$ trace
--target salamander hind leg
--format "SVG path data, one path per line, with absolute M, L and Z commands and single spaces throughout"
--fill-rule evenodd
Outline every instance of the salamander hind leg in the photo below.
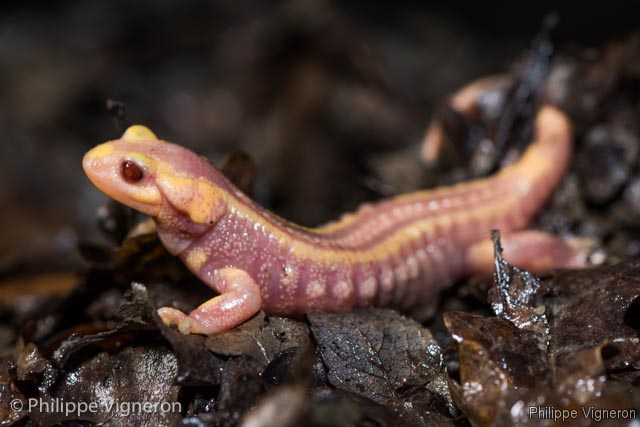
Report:
M 539 273 L 555 268 L 571 268 L 584 267 L 588 265 L 588 258 L 594 248 L 594 242 L 589 239 L 573 237 L 563 238 L 539 231 L 531 230 L 520 231 L 508 233 L 501 236 L 504 258 L 511 264 L 523 269 Z M 492 240 L 488 238 L 468 247 L 465 254 L 465 275 L 490 275 L 493 271 L 494 249 Z
M 212 286 L 221 294 L 207 301 L 187 315 L 181 311 L 170 307 L 163 307 L 158 310 L 158 314 L 166 325 L 176 324 L 180 332 L 184 334 L 202 334 L 209 335 L 228 330 L 248 320 L 259 311 L 262 305 L 262 298 L 258 285 L 250 275 L 243 270 L 232 268 L 225 268 L 215 271 L 212 277 Z

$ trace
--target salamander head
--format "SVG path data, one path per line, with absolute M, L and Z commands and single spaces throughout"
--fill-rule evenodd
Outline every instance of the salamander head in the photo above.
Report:
M 204 158 L 181 146 L 159 140 L 150 130 L 143 126 L 136 125 L 129 128 L 120 139 L 108 142 L 95 147 L 84 156 L 83 167 L 87 175 L 93 184 L 109 196 L 133 208 L 156 218 L 159 223 L 182 232 L 189 232 L 185 227 L 201 230 L 214 224 L 226 210 L 226 201 L 228 181 Z

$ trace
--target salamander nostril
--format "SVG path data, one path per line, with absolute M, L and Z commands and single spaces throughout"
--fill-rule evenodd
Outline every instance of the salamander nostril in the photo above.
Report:
M 143 178 L 144 174 L 143 169 L 139 166 L 133 161 L 129 160 L 124 160 L 121 164 L 121 174 L 124 180 L 130 183 L 137 183 Z

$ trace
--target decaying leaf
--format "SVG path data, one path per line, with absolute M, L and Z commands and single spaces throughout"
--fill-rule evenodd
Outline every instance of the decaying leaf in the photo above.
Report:
M 55 180 L 71 144 L 50 144 L 50 140 L 76 140 L 42 124 L 46 116 L 65 123 L 64 99 L 84 99 L 79 88 L 94 78 L 81 78 L 71 85 L 52 85 L 50 77 L 83 67 L 64 67 L 65 72 L 55 72 L 60 55 L 42 55 L 45 67 L 28 66 L 15 74 L 17 88 L 30 88 L 37 96 L 5 96 L 14 119 L 35 115 L 38 129 L 47 129 L 44 145 L 20 131 L 21 143 L 5 157 L 18 167 L 0 182 L 10 214 L 3 228 L 9 244 L 0 257 L 0 426 L 48 424 L 247 426 L 308 424 L 340 427 L 426 425 L 552 425 L 557 411 L 578 411 L 578 418 L 564 420 L 579 425 L 593 424 L 602 409 L 639 410 L 640 261 L 628 261 L 611 267 L 557 273 L 545 281 L 505 263 L 497 249 L 495 284 L 485 305 L 486 287 L 472 289 L 474 304 L 463 303 L 457 288 L 445 297 L 430 331 L 390 310 L 359 310 L 342 314 L 311 314 L 307 322 L 259 315 L 248 323 L 215 337 L 185 336 L 159 320 L 156 307 L 173 306 L 187 312 L 216 294 L 165 251 L 148 219 L 133 227 L 132 212 L 113 201 L 97 215 L 108 241 L 80 247 L 89 266 L 76 281 L 77 263 L 66 264 L 74 233 L 60 232 L 60 224 L 48 224 L 38 210 L 82 206 L 74 211 L 93 222 L 92 208 L 84 205 L 87 188 L 54 192 L 34 179 L 39 169 Z M 504 83 L 478 98 L 472 117 L 464 117 L 446 105 L 441 108 L 442 157 L 423 169 L 407 144 L 418 140 L 425 124 L 425 105 L 432 106 L 443 81 L 418 86 L 426 92 L 414 91 L 410 76 L 421 71 L 422 51 L 412 55 L 411 70 L 394 67 L 391 74 L 377 57 L 379 47 L 352 31 L 350 22 L 324 1 L 252 12 L 230 26 L 215 48 L 199 43 L 206 53 L 181 62 L 180 69 L 209 76 L 212 63 L 226 81 L 223 87 L 198 91 L 195 98 L 170 90 L 185 75 L 174 67 L 156 67 L 163 74 L 139 78 L 149 67 L 122 68 L 122 87 L 144 86 L 140 93 L 159 93 L 169 96 L 162 103 L 174 128 L 169 130 L 209 156 L 238 143 L 255 153 L 259 171 L 254 188 L 252 162 L 245 156 L 230 157 L 220 166 L 231 180 L 249 193 L 255 188 L 256 202 L 268 205 L 285 217 L 317 224 L 373 198 L 485 175 L 516 158 L 530 138 L 539 102 L 550 102 L 570 115 L 576 141 L 571 170 L 531 227 L 598 239 L 610 255 L 607 261 L 640 255 L 639 37 L 598 49 L 570 48 L 552 57 L 553 49 L 545 36 L 502 77 Z M 11 401 L 94 401 L 102 405 L 138 402 L 179 404 L 170 411 L 132 412 L 130 406 L 89 414 L 11 408 Z M 137 32 L 143 27 L 129 23 L 146 17 L 129 8 L 112 8 L 97 15 L 90 7 L 61 14 L 76 28 L 87 12 Z M 70 97 L 60 97 L 53 115 L 34 107 L 32 100 L 57 94 L 41 87 L 71 87 Z M 72 128 L 95 137 L 102 121 L 76 120 Z M 411 52 L 401 36 L 384 51 Z M 37 250 L 62 244 L 66 249 L 42 258 Z M 31 31 L 6 31 L 8 45 Z M 13 207 L 15 193 L 32 200 L 17 210 Z M 30 231 L 24 227 L 24 216 L 39 226 Z M 78 152 L 73 152 L 75 168 L 68 168 L 80 175 Z M 189 81 L 189 91 L 211 78 Z M 65 267 L 64 275 L 38 273 Z M 101 36 L 89 34 L 89 41 L 99 47 Z M 451 377 L 445 371 L 442 355 L 446 351 Z M 621 419 L 611 419 L 597 425 L 620 425 Z M 27 293 L 27 284 L 47 292 Z M 463 77 L 454 73 L 446 86 Z M 22 156 L 36 152 L 38 162 Z M 97 62 L 108 66 L 109 53 Z M 442 318 L 453 338 L 438 324 Z
M 443 367 L 441 350 L 429 332 L 414 321 L 406 318 L 391 310 L 379 309 L 370 309 L 338 314 L 316 313 L 308 315 L 312 331 L 327 369 L 329 382 L 337 388 L 368 398 L 393 410 L 408 423 L 418 425 L 433 422 L 444 423 L 454 410 L 448 390 L 446 374 Z
M 550 352 L 561 362 L 564 357 L 585 348 L 594 348 L 605 343 L 610 343 L 618 349 L 617 354 L 605 360 L 607 368 L 613 370 L 621 370 L 629 368 L 640 369 L 640 292 L 640 259 L 634 259 L 612 266 L 579 271 L 558 272 L 551 280 L 544 283 L 543 290 L 547 296 L 544 301 L 545 305 L 550 308 L 550 315 L 553 320 L 550 324 L 552 338 Z
M 49 395 L 34 396 L 24 403 L 28 405 L 33 403 L 33 399 L 42 404 L 44 409 L 30 410 L 26 416 L 43 425 L 72 420 L 82 419 L 98 423 L 121 423 L 125 421 L 139 425 L 167 425 L 179 419 L 182 405 L 178 402 L 178 387 L 172 384 L 177 368 L 175 357 L 168 349 L 160 346 L 127 346 L 115 354 L 100 351 L 92 357 L 70 364 L 62 373 L 55 391 Z M 77 411 L 69 413 L 47 408 L 44 404 L 49 404 L 51 408 L 63 401 L 77 403 Z M 81 402 L 89 403 L 95 402 L 97 410 L 80 408 Z M 146 402 L 146 408 L 136 406 L 136 402 Z
M 548 374 L 549 367 L 546 362 L 546 349 L 541 349 L 538 345 L 538 337 L 530 331 L 519 329 L 509 321 L 501 318 L 479 316 L 460 312 L 450 312 L 444 314 L 445 324 L 452 334 L 455 341 L 460 344 L 472 342 L 482 347 L 494 362 L 508 372 L 511 383 L 518 387 L 531 387 Z M 478 363 L 463 364 L 461 359 L 461 377 L 467 374 L 477 375 Z
M 496 315 L 511 322 L 520 329 L 533 331 L 540 340 L 540 349 L 546 349 L 548 342 L 548 322 L 543 306 L 536 305 L 534 298 L 540 287 L 540 280 L 534 275 L 509 264 L 502 256 L 502 249 L 499 239 L 499 232 L 493 230 L 492 237 L 495 250 L 494 259 L 494 287 L 489 290 L 488 299 Z
M 210 337 L 206 341 L 207 348 L 217 354 L 225 356 L 234 356 L 247 355 L 266 365 L 274 359 L 277 354 L 292 348 L 304 348 L 310 345 L 308 327 L 302 323 L 290 319 L 275 317 L 265 319 L 265 313 L 261 312 L 251 320 L 232 330 Z
M 453 383 L 452 389 L 455 400 L 474 425 L 550 425 L 557 413 L 572 415 L 564 420 L 579 425 L 594 423 L 603 409 L 621 409 L 619 417 L 629 416 L 631 409 L 638 410 L 640 393 L 632 382 L 625 383 L 611 376 L 618 371 L 630 368 L 637 369 L 640 359 L 638 352 L 638 330 L 634 312 L 640 289 L 637 280 L 640 264 L 637 260 L 616 266 L 561 272 L 542 284 L 530 274 L 510 266 L 501 257 L 499 243 L 496 238 L 496 279 L 489 296 L 498 318 L 486 318 L 463 313 L 445 313 L 445 324 L 460 346 L 460 384 Z M 582 412 L 591 408 L 592 412 Z

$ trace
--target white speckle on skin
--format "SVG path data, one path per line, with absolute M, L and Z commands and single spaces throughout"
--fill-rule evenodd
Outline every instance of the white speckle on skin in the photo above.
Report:
M 404 261 L 401 261 L 399 265 L 394 269 L 394 274 L 396 278 L 398 283 L 403 283 L 407 281 L 408 277 L 408 269 Z
M 353 296 L 354 288 L 351 283 L 345 280 L 339 280 L 333 288 L 333 293 L 339 303 L 343 303 Z
M 409 204 L 404 207 L 404 215 L 408 218 L 414 216 L 417 212 L 414 204 Z
M 316 300 L 321 298 L 326 295 L 326 284 L 319 281 L 312 281 L 307 284 L 306 293 L 307 298 L 311 300 Z
M 415 256 L 413 255 L 409 255 L 406 260 L 406 263 L 408 271 L 409 278 L 414 279 L 418 277 L 419 273 L 419 267 L 418 262 Z
M 289 265 L 285 265 L 282 270 L 281 279 L 280 278 L 281 285 L 286 289 L 284 290 L 291 288 L 293 284 L 297 281 L 297 276 L 298 276 L 297 272 L 293 266 Z
M 382 213 L 379 218 L 380 224 L 379 228 L 387 227 L 391 225 L 392 225 L 392 221 L 386 213 Z
M 524 197 L 528 196 L 531 191 L 531 186 L 529 182 L 525 179 L 521 179 L 517 181 L 516 190 L 521 198 L 526 198 Z
M 383 267 L 381 274 L 381 287 L 383 291 L 383 292 L 388 293 L 392 291 L 393 287 L 393 274 L 392 270 L 386 267 Z
M 376 281 L 375 277 L 368 277 L 359 284 L 358 287 L 359 293 L 362 299 L 368 301 L 372 300 L 375 295 L 376 289 Z

